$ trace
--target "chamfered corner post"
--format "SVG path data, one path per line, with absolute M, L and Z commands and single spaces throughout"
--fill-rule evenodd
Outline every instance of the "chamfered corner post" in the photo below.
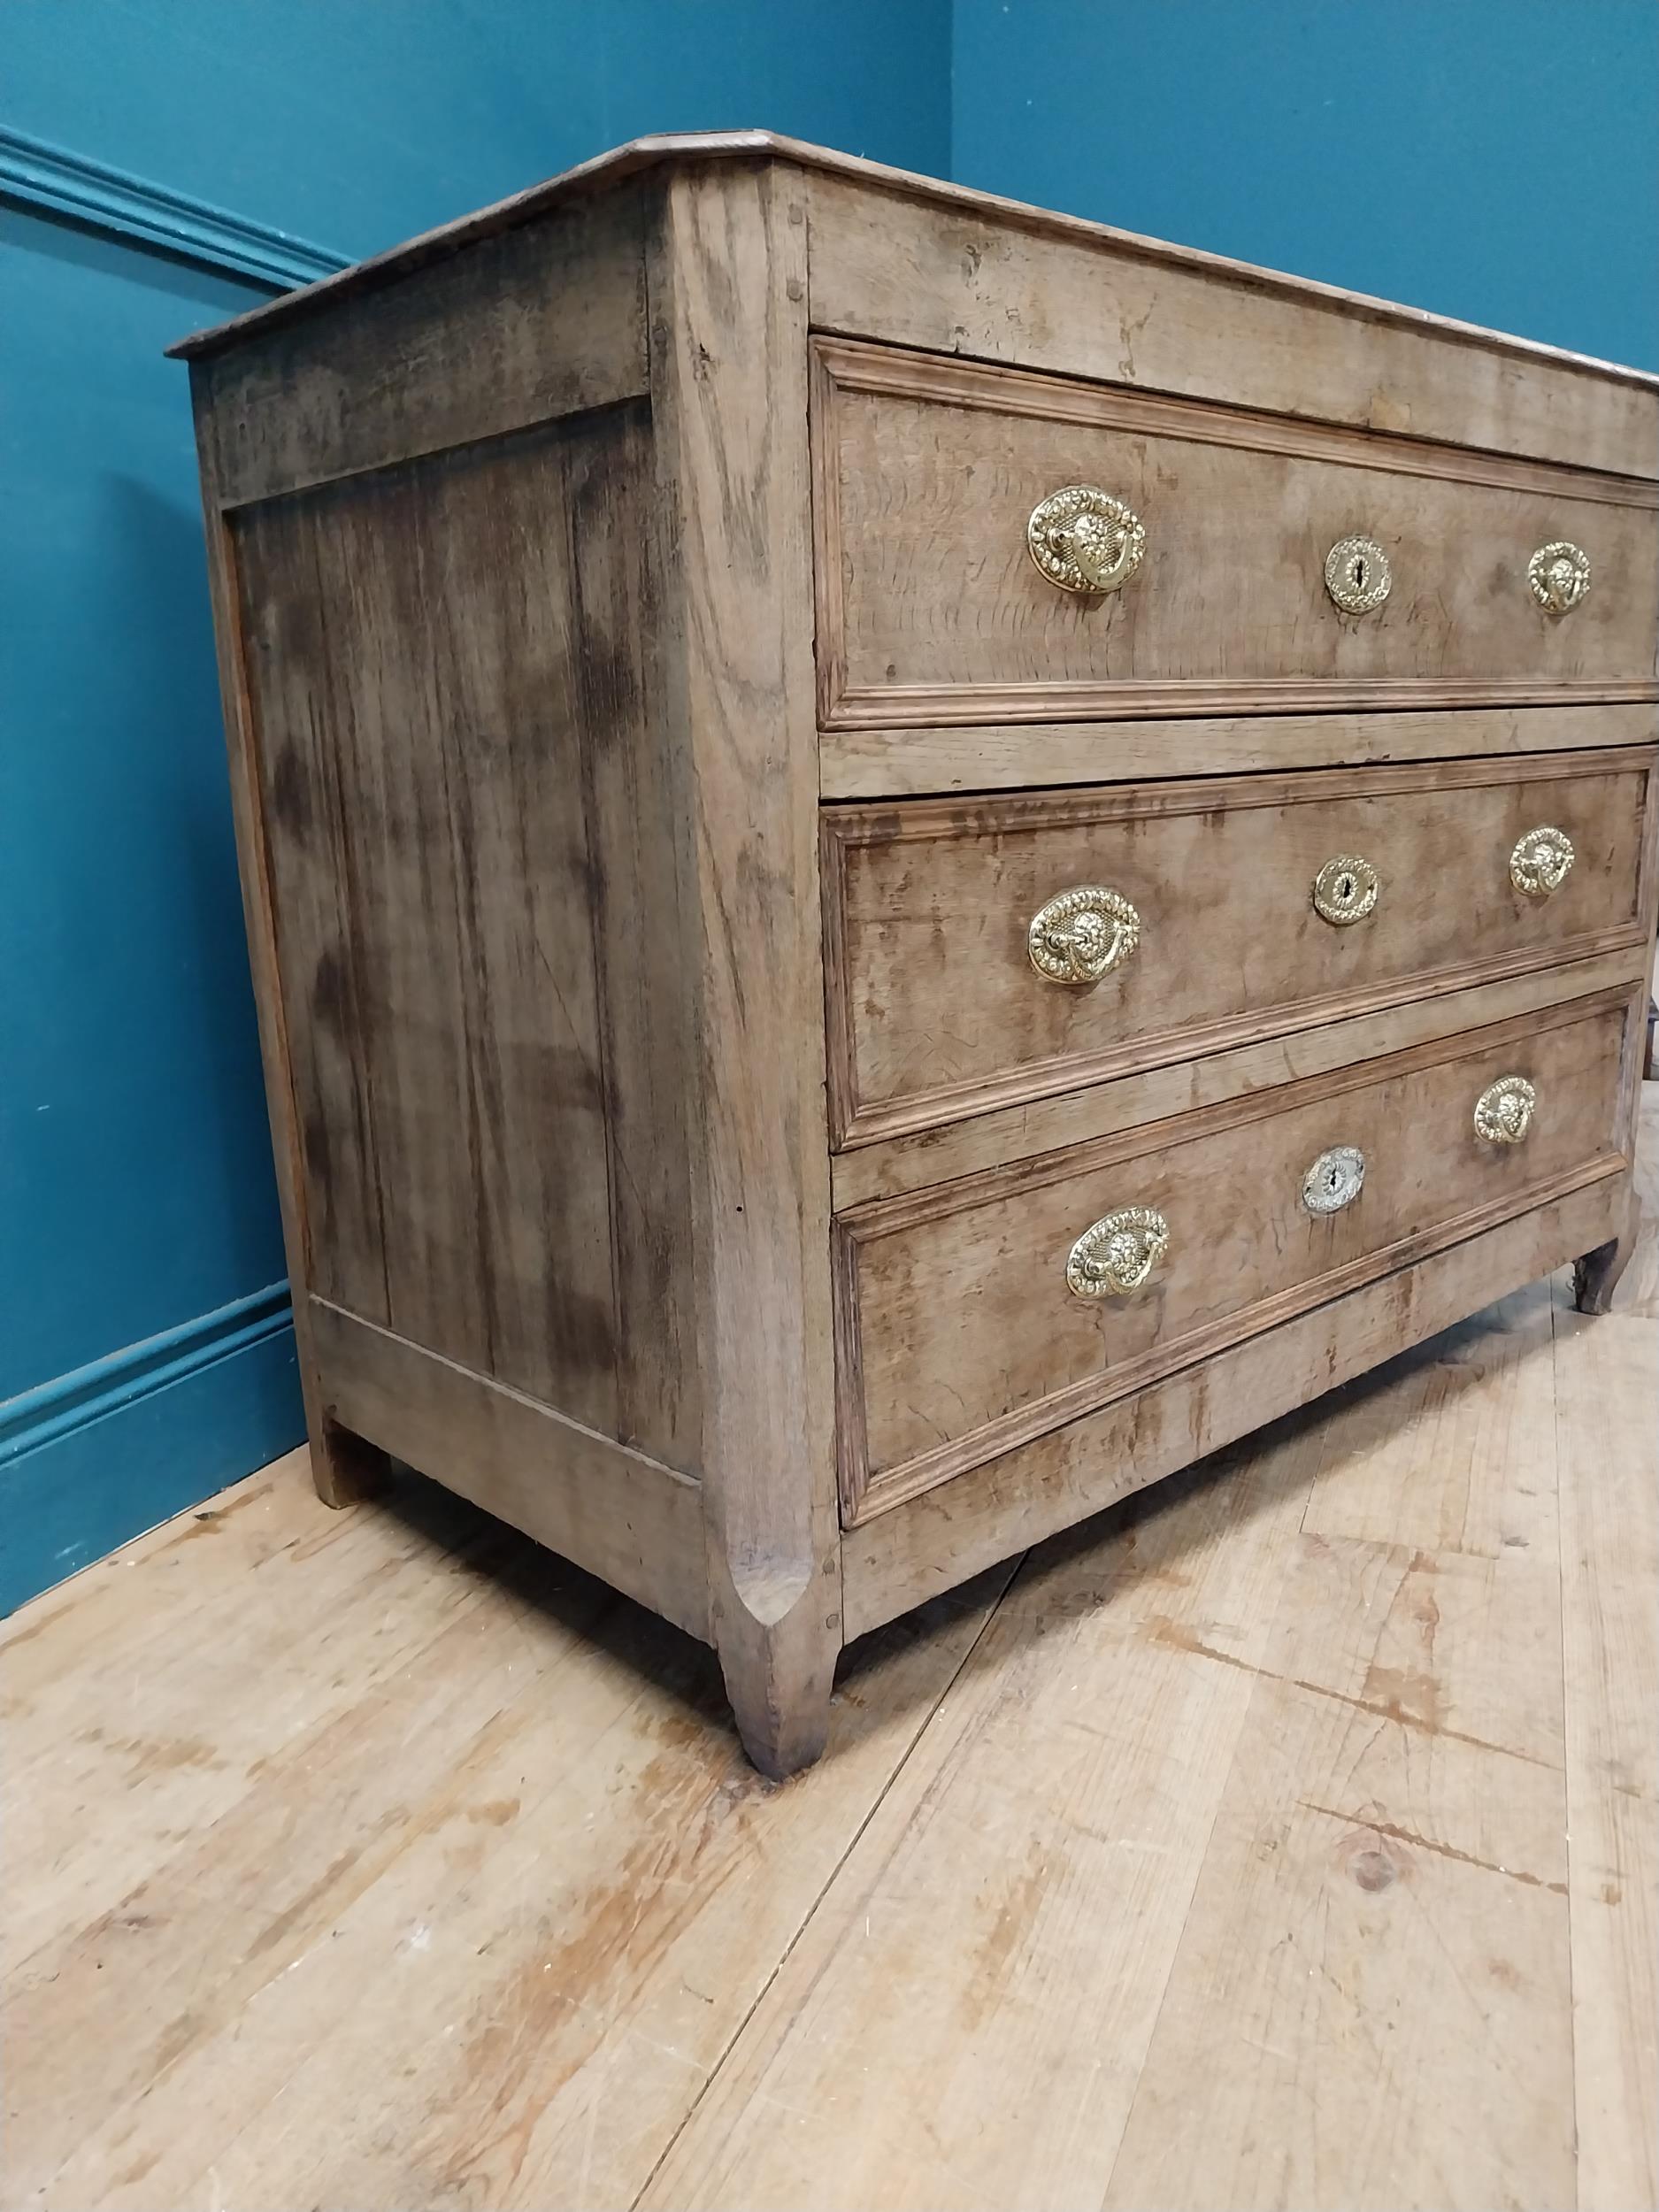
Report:
M 321 1501 L 341 1508 L 378 1489 L 390 1467 L 387 1455 L 331 1418 L 319 1372 L 310 1319 L 310 1246 L 304 1174 L 278 963 L 269 860 L 264 832 L 254 716 L 245 666 L 233 532 L 222 495 L 212 416 L 213 362 L 193 362 L 190 373 L 203 495 L 207 561 L 228 761 L 233 818 L 296 1340 L 296 1356 L 313 1482 Z
M 813 1762 L 825 1747 L 842 1624 L 833 1445 L 829 1225 L 807 404 L 807 227 L 802 178 L 786 161 L 747 159 L 670 170 L 657 204 L 648 253 L 664 691 L 668 708 L 693 1060 L 702 1109 L 691 1134 L 693 1245 L 710 1629 L 746 1751 L 760 1771 L 777 1779 Z

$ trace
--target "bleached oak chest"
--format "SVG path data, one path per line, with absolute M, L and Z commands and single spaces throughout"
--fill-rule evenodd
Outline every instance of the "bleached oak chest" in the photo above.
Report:
M 816 1756 L 844 1642 L 1569 1260 L 1586 1303 L 1605 1303 L 1626 1248 L 1643 972 L 1654 922 L 1659 386 L 1652 379 L 755 134 L 647 141 L 190 342 L 241 854 L 318 1486 L 341 1502 L 391 1453 L 503 1516 L 718 1647 L 746 1747 L 772 1775 Z

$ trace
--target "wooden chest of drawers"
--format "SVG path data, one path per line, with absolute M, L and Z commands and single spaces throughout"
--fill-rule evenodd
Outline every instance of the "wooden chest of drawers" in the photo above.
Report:
M 645 142 L 189 342 L 244 886 L 317 1483 L 341 1503 L 394 1455 L 477 1500 L 717 1646 L 749 1752 L 776 1775 L 818 1753 L 838 1652 L 853 1637 L 1565 1262 L 1603 1306 L 1625 1255 L 1643 979 L 1654 927 L 1659 381 L 751 133 Z

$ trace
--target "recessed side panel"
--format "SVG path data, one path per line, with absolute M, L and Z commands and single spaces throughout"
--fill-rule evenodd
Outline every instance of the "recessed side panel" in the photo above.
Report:
M 651 735 L 641 506 L 651 462 L 649 411 L 638 402 L 344 480 L 241 511 L 234 518 L 235 569 L 310 1223 L 312 1289 L 343 1309 L 673 1463 L 681 1440 L 679 1379 L 665 1370 L 687 1216 L 683 1149 L 656 1118 L 652 1067 L 672 1063 L 677 1017 L 666 802 L 644 756 Z

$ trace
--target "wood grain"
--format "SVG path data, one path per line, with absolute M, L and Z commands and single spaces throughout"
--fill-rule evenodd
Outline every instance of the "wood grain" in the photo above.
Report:
M 57 1900 L 7 1984 L 7 2195 L 91 2208 L 225 2203 L 282 2212 L 299 2203 L 394 2208 L 464 2198 L 537 2211 L 630 2205 L 972 1645 L 1002 1581 L 964 1594 L 866 1647 L 833 1701 L 831 1755 L 813 1776 L 780 1793 L 749 1770 L 725 1719 L 711 1655 L 532 1543 L 403 1478 L 380 1512 L 343 1523 L 284 1486 L 314 1524 L 288 1528 L 297 1548 L 238 1576 L 239 1623 L 225 1697 L 211 1694 L 219 1623 L 204 1619 L 202 1644 L 178 1634 L 219 1535 L 202 1528 L 133 1582 L 170 1591 L 171 1632 L 197 1688 L 188 1716 L 125 1697 L 109 1740 L 30 1851 L 31 1888 L 74 1823 L 98 1834 L 112 1881 L 129 1824 L 164 1839 L 125 1886 Z M 332 1633 L 296 1646 L 292 1628 L 317 1541 L 351 1551 L 356 1575 L 334 1579 Z M 40 1672 L 59 1673 L 78 1632 L 73 1612 L 36 1640 Z M 147 1617 L 137 1590 L 100 1625 L 115 1650 Z M 34 1724 L 27 1707 L 12 1717 L 12 1741 Z
M 1352 1016 L 1208 1056 L 1133 1072 L 1088 1088 L 1026 1102 L 839 1153 L 831 1163 L 835 1210 L 844 1212 L 865 1202 L 967 1177 L 1023 1157 L 1046 1154 L 1280 1085 L 1297 1081 L 1614 987 L 1640 986 L 1647 972 L 1647 949 L 1639 946 L 1492 983 L 1442 991 L 1371 1014 Z
M 810 174 L 812 326 L 825 332 L 1024 368 L 1647 477 L 1659 477 L 1659 392 L 1627 373 L 1614 383 L 1591 365 L 1544 355 L 1425 316 L 1079 225 L 949 188 L 829 172 Z
M 97 1563 L 0 1624 L 6 1752 L 6 2200 L 131 2212 L 166 2206 L 558 2206 L 1074 2207 L 1545 2205 L 1651 2212 L 1659 2032 L 1655 2000 L 1655 1342 L 1649 1213 L 1609 1319 L 1571 1314 L 1565 1273 L 1527 1287 L 1278 1425 L 850 1652 L 832 1705 L 830 1756 L 783 1790 L 761 1783 L 736 1755 L 710 1655 L 462 1501 L 400 1474 L 373 1514 L 326 1515 L 286 1462 Z M 1513 1228 L 1568 1249 L 1596 1224 L 1571 1210 Z M 1659 1092 L 1649 1092 L 1638 1182 L 1651 1190 Z M 1480 1295 L 1463 1263 L 1446 1303 Z
M 1448 698 L 1637 695 L 1655 695 L 1654 603 L 1659 598 L 1659 488 L 1634 478 L 1602 477 L 1274 421 L 927 358 L 836 347 L 819 349 L 818 574 L 836 581 L 819 608 L 821 721 L 1011 720 L 1178 710 L 1190 687 L 1194 711 L 1317 704 L 1323 682 L 1341 687 L 1332 704 L 1363 705 L 1369 684 L 1387 685 L 1377 703 L 1434 705 Z M 1048 493 L 1074 482 L 1098 485 L 1134 508 L 1146 526 L 1146 557 L 1121 591 L 1099 596 L 1059 591 L 1029 559 L 1025 523 Z M 1371 615 L 1347 617 L 1331 603 L 1323 577 L 1327 549 L 1354 531 L 1379 540 L 1394 568 L 1394 591 Z M 1537 546 L 1564 537 L 1588 550 L 1594 579 L 1588 597 L 1566 618 L 1540 610 L 1526 583 L 1526 564 Z
M 840 728 L 820 733 L 821 795 L 827 801 L 958 794 L 1141 780 L 1150 777 L 1266 772 L 1652 743 L 1659 720 L 1652 705 L 1602 705 L 1592 709 L 1547 704 L 1423 712 L 1399 709 L 1385 714 L 1325 713 L 1136 719 L 1133 722 L 1066 722 L 927 727 Z
M 702 1552 L 703 1509 L 697 1485 L 692 1479 L 588 1428 L 516 1391 L 313 1297 L 311 1328 L 331 1410 L 348 1430 L 373 1437 L 388 1450 L 499 1517 L 705 1641 L 710 1633 L 707 1580 Z
M 1624 749 L 1604 753 L 1106 787 L 1037 796 L 838 808 L 825 810 L 826 930 L 833 1100 L 838 1142 L 856 1144 L 1317 1023 L 1343 1019 L 1426 994 L 1634 943 L 1641 931 L 1652 842 L 1652 754 Z M 1056 893 L 1078 884 L 1103 884 L 1130 901 L 1141 918 L 1140 945 L 1122 965 L 1090 987 L 1056 985 L 1033 972 L 1026 945 L 1031 918 Z M 1373 913 L 1351 927 L 1333 927 L 1313 910 L 1311 885 L 1325 861 L 1347 853 L 1371 860 L 1382 886 Z M 1508 863 L 1519 835 L 1553 821 L 1571 837 L 1579 859 L 1556 895 L 1535 902 L 1514 890 Z
M 644 304 L 644 197 L 637 188 L 491 240 L 465 257 L 437 261 L 397 287 L 370 291 L 345 315 L 269 334 L 257 342 L 196 364 L 192 374 L 214 477 L 224 504 L 240 504 L 518 430 L 577 411 L 641 397 L 649 390 Z
M 1640 1085 L 1638 1098 L 1638 1125 L 1635 1140 L 1636 1166 L 1633 1186 L 1637 1202 L 1637 1227 L 1632 1256 L 1616 1295 L 1615 1311 L 1632 1317 L 1659 1318 L 1659 1090 L 1650 1079 Z
M 894 348 L 818 336 L 812 345 L 814 361 L 832 388 L 827 403 L 833 409 L 839 395 L 886 396 L 988 415 L 1132 432 L 1138 435 L 1242 449 L 1248 452 L 1340 464 L 1346 466 L 1655 511 L 1659 509 L 1659 486 L 1641 476 L 1435 442 L 1378 427 L 1363 428 L 1257 411 L 1234 402 L 1213 405 L 1136 391 L 1121 384 L 1085 382 Z
M 1650 1719 L 1659 1683 L 1659 1633 L 1651 1597 L 1659 1574 L 1659 1507 L 1655 1507 L 1654 1408 L 1659 1401 L 1659 1368 L 1652 1319 L 1618 1317 L 1588 1322 L 1555 1302 L 1554 1440 L 1563 1469 L 1560 1551 L 1564 1671 L 1568 1686 L 1565 1752 L 1579 2206 L 1586 2212 L 1659 2203 L 1659 1989 L 1655 1963 L 1659 1938 L 1659 1765 Z
M 835 727 L 949 726 L 981 722 L 994 726 L 1072 723 L 1091 718 L 1256 716 L 1271 717 L 1310 711 L 1423 712 L 1459 709 L 1522 709 L 1551 703 L 1586 710 L 1605 706 L 1649 706 L 1659 698 L 1659 683 L 1650 677 L 1553 682 L 1543 678 L 1291 677 L 1255 680 L 1192 678 L 1141 680 L 1047 679 L 1010 683 L 927 682 L 841 694 Z
M 1608 1004 L 1578 1003 L 1125 1134 L 868 1206 L 838 1220 L 838 1263 L 847 1278 L 839 1348 L 843 1517 L 855 1522 L 1312 1306 L 1625 1165 L 1617 1144 L 1619 1041 L 1631 1017 L 1627 991 Z M 1168 1249 L 1146 1286 L 1129 1296 L 1080 1300 L 1067 1287 L 1065 1261 L 1074 1241 L 1095 1219 L 1125 1205 L 1156 1210 L 1168 1224 Z M 1536 1083 L 1540 1110 L 1524 1145 L 1491 1145 L 1473 1128 L 1473 1102 L 1491 1081 L 1517 1072 Z M 1366 1163 L 1360 1196 L 1339 1213 L 1316 1217 L 1302 1203 L 1302 1176 L 1316 1157 L 1335 1144 L 1358 1147 Z
M 285 992 L 304 1012 L 290 1038 L 316 1231 L 316 1288 L 337 1304 L 614 1436 L 641 1432 L 618 1389 L 618 1346 L 630 1318 L 618 1310 L 592 887 L 599 858 L 580 797 L 583 751 L 627 745 L 644 710 L 630 660 L 611 650 L 609 697 L 587 673 L 611 641 L 586 614 L 588 539 L 609 534 L 603 511 L 618 502 L 635 523 L 649 449 L 642 414 L 618 410 L 246 511 L 238 522 L 238 555 Z
M 1659 380 L 1647 372 L 1591 360 L 1549 346 L 861 159 L 768 132 L 752 130 L 646 136 L 176 345 L 176 357 L 202 359 L 362 296 L 558 210 L 579 207 L 644 171 L 687 164 L 785 161 L 806 173 L 818 249 L 812 267 L 815 326 L 1128 381 L 1460 440 L 1471 444 L 1659 475 Z M 1100 313 L 1103 281 L 1114 311 Z
M 1572 2203 L 1576 2177 L 1572 2116 L 1559 2092 L 1572 2072 L 1558 1589 L 1548 1566 L 1339 1540 L 1304 1538 L 1286 1575 L 1104 2201 L 1115 2212 L 1153 2206 L 1425 2208 Z M 1194 2083 L 1202 2082 L 1202 2125 L 1191 2125 Z M 1448 2134 L 1450 2115 L 1464 2116 L 1455 2153 Z
M 250 1768 L 282 1747 L 298 1708 L 334 1710 L 368 1695 L 442 1624 L 480 1602 L 504 1532 L 437 1490 L 411 1521 L 324 1512 L 311 1494 L 304 1449 L 84 1573 L 0 1632 L 0 1707 L 9 1735 L 2 1805 L 12 1864 L 35 1870 L 9 1899 L 3 1934 L 4 1971 L 14 1972 L 49 1939 L 108 1913 L 175 1854 L 181 1827 L 208 1826 L 241 1798 Z M 271 1667 L 272 1618 L 319 1669 L 315 1678 Z M 93 1816 L 111 1786 L 129 1799 L 121 1818 Z M 272 1593 L 272 1616 L 249 1604 L 254 1587 Z M 202 1709 L 205 1680 L 219 1701 L 211 1724 Z M 192 1635 L 178 1633 L 183 1589 Z M 358 1641 L 362 1621 L 372 1615 L 375 1633 Z
M 952 1583 L 1054 1533 L 1309 1401 L 1311 1385 L 1330 1389 L 1548 1272 L 1564 1251 L 1591 1248 L 1624 1211 L 1625 1185 L 1610 1178 L 1398 1271 L 1092 1415 L 1073 1421 L 847 1532 L 841 1567 L 848 1632 L 856 1636 Z
M 693 1039 L 693 1217 L 702 1431 L 698 1462 L 708 1514 L 711 1624 L 746 1745 L 764 1773 L 791 1772 L 819 1754 L 841 1632 L 833 1462 L 821 943 L 817 918 L 817 780 L 812 717 L 806 374 L 804 204 L 793 172 L 733 167 L 687 171 L 669 186 L 650 260 L 654 412 L 658 444 L 659 573 L 674 581 L 664 606 L 681 879 L 694 887 L 688 964 Z
M 288 1280 L 292 1292 L 296 1359 L 314 1484 L 324 1501 L 339 1508 L 375 1490 L 388 1471 L 384 1456 L 374 1446 L 333 1425 L 324 1409 L 307 1310 L 314 1254 L 312 1221 L 293 1071 L 290 1017 L 278 956 L 272 858 L 265 824 L 255 714 L 240 616 L 234 542 L 220 505 L 221 493 L 204 390 L 193 382 L 203 497 L 208 574 L 227 743 L 231 804 Z
M 1317 1483 L 1302 1519 L 1309 1536 L 1489 1559 L 1553 1559 L 1556 1543 L 1555 1386 L 1550 1353 L 1555 1285 L 1545 1278 L 1527 1285 L 1437 1337 L 1432 1355 L 1403 1360 L 1385 1390 L 1356 1392 L 1334 1419 L 1340 1436 L 1340 1478 Z
M 396 1448 L 716 1642 L 745 1743 L 772 1778 L 818 1755 L 849 1622 L 863 1626 L 1159 1472 L 1521 1276 L 1577 1257 L 1586 1302 L 1605 1302 L 1624 1256 L 1637 1037 L 1624 1010 L 1653 926 L 1659 380 L 750 134 L 644 142 L 190 343 L 240 842 L 315 1479 L 338 1502 L 384 1478 Z M 1499 1191 L 1416 1127 L 1410 1171 L 1316 1256 L 1241 1211 L 1256 1144 L 1279 1187 L 1305 1130 L 1258 1110 L 1322 1113 L 1365 1094 L 1379 1159 L 1462 1053 L 1556 1050 L 1573 1001 L 1588 1050 L 1549 1075 L 1560 1121 Z M 1075 1233 L 1071 1202 L 1127 1168 L 1193 1175 L 1223 1233 L 1206 1285 L 1171 1278 L 1169 1327 L 1119 1346 L 1046 1330 L 1039 1251 Z M 1025 517 L 1040 494 L 1089 472 L 1136 496 L 1153 531 L 1148 566 L 1110 606 L 1060 601 L 1023 558 Z M 1033 980 L 1022 934 L 1058 877 L 1125 887 L 1144 911 L 1142 951 L 1105 987 L 1074 996 Z M 1374 621 L 1338 619 L 1319 580 L 1328 540 L 1357 526 L 1389 541 L 1397 588 Z M 1339 850 L 1371 853 L 1386 877 L 1379 918 L 1341 936 L 1310 915 L 1311 876 Z M 1533 545 L 1568 532 L 1590 548 L 1592 597 L 1563 622 L 1532 607 L 1521 572 Z M 1548 907 L 1521 906 L 1506 881 L 1515 837 L 1560 816 L 1579 859 Z M 886 1526 L 840 1528 L 837 1450 L 852 1510 Z
M 1181 1478 L 1157 1506 L 1130 1508 L 1036 1554 L 1015 1582 L 946 1707 L 872 1818 L 828 1896 L 764 1994 L 641 2203 L 650 2212 L 739 2205 L 1048 2208 L 1098 2202 L 1107 2182 L 1270 1627 L 1287 1550 L 1322 1442 L 1307 1429 Z

